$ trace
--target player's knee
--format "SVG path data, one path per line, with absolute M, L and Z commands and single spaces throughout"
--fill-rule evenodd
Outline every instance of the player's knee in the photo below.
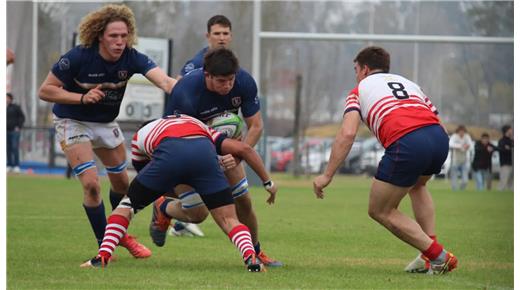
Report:
M 150 204 L 158 198 L 162 194 L 157 194 L 155 190 L 148 188 L 142 184 L 135 178 L 130 185 L 128 191 L 127 197 L 122 200 L 118 206 L 124 208 L 132 208 L 134 213 L 136 213 L 144 208 Z
M 369 206 L 368 213 L 369 216 L 373 219 L 381 223 L 382 222 L 384 221 L 384 216 L 385 216 L 382 210 L 381 209 L 374 206 Z
M 93 176 L 92 178 L 85 179 L 82 183 L 84 194 L 85 194 L 87 198 L 95 199 L 100 198 L 100 185 L 97 176 Z
M 191 223 L 198 224 L 204 221 L 207 217 L 209 213 L 209 212 L 206 207 L 204 207 L 200 206 L 202 207 L 197 207 L 196 210 L 195 210 L 189 214 L 190 220 Z
M 409 191 L 410 195 L 413 195 L 421 193 L 425 188 L 426 187 L 425 183 L 421 184 L 417 183 L 419 184 L 415 184 Z

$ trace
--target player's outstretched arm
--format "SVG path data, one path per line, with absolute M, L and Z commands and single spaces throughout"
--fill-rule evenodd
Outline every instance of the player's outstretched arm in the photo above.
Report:
M 314 192 L 318 198 L 323 198 L 324 194 L 323 190 L 331 181 L 336 171 L 347 156 L 351 148 L 357 133 L 358 128 L 361 120 L 358 111 L 352 111 L 345 114 L 344 116 L 342 125 L 336 136 L 334 143 L 333 143 L 331 152 L 327 166 L 323 174 L 315 178 L 313 184 Z
M 277 188 L 270 178 L 268 173 L 265 168 L 261 158 L 253 148 L 247 144 L 230 138 L 227 138 L 222 141 L 221 146 L 221 154 L 230 154 L 241 159 L 245 160 L 247 163 L 253 170 L 257 174 L 264 184 L 264 188 L 271 194 L 267 201 L 269 204 L 273 204 L 275 201 L 275 197 L 277 190 Z
M 101 85 L 98 85 L 90 90 L 84 94 L 70 92 L 64 89 L 63 88 L 63 83 L 50 71 L 46 78 L 43 82 L 40 88 L 38 93 L 41 100 L 54 103 L 65 104 L 84 104 L 93 104 L 98 102 L 104 98 L 105 94 L 101 89 Z
M 177 80 L 168 76 L 163 70 L 158 67 L 154 67 L 156 68 L 151 69 L 146 73 L 145 77 L 149 80 L 155 85 L 163 90 L 165 93 L 170 94 L 173 88 L 177 82 Z

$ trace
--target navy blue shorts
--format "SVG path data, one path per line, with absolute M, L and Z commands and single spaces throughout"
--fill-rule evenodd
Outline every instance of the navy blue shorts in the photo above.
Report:
M 191 186 L 202 196 L 221 192 L 229 188 L 228 182 L 219 164 L 215 146 L 208 138 L 195 138 L 191 139 L 175 138 L 165 138 L 160 143 L 153 153 L 152 159 L 139 173 L 136 178 L 143 185 L 158 192 L 170 192 L 177 184 L 187 184 Z
M 438 174 L 446 159 L 449 149 L 449 137 L 440 125 L 432 125 L 415 130 L 405 135 L 386 148 L 385 153 L 380 162 L 375 177 L 377 179 L 397 186 L 406 187 L 414 186 L 420 176 Z

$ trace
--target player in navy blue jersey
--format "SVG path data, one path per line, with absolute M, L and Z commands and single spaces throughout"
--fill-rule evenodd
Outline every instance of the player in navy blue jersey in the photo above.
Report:
M 254 148 L 261 135 L 263 128 L 263 121 L 261 115 L 256 83 L 249 73 L 239 67 L 238 60 L 231 50 L 224 48 L 209 50 L 205 55 L 203 68 L 195 70 L 186 75 L 176 84 L 169 98 L 165 112 L 167 115 L 176 112 L 189 115 L 205 122 L 226 111 L 237 113 L 240 109 L 248 129 L 244 142 Z M 233 191 L 233 196 L 240 221 L 248 226 L 251 231 L 252 238 L 258 258 L 266 265 L 273 267 L 282 266 L 281 262 L 269 258 L 260 248 L 257 219 L 254 211 L 248 189 L 248 184 L 243 165 L 239 165 L 225 173 Z M 185 193 L 185 189 L 176 188 L 176 192 L 181 196 Z
M 110 199 L 113 210 L 128 191 L 129 182 L 126 170 L 127 164 L 126 152 L 122 131 L 114 120 L 118 114 L 128 80 L 135 73 L 143 74 L 147 79 L 169 94 L 176 81 L 168 76 L 149 58 L 132 47 L 137 41 L 135 18 L 132 11 L 126 5 L 107 5 L 90 13 L 83 18 L 79 26 L 80 45 L 75 47 L 61 57 L 51 70 L 38 91 L 42 100 L 54 103 L 53 110 L 56 135 L 68 161 L 82 185 L 84 194 L 83 205 L 99 245 L 101 244 L 106 224 L 106 215 L 100 192 L 100 185 L 94 157 L 94 153 L 99 158 L 106 168 L 111 185 L 110 192 Z M 145 258 L 151 255 L 151 251 L 126 234 L 121 243 L 135 258 Z
M 220 15 L 215 15 L 208 20 L 207 25 L 207 30 L 206 37 L 208 44 L 208 46 L 200 50 L 192 59 L 188 60 L 182 68 L 180 72 L 181 77 L 185 75 L 191 71 L 203 67 L 204 56 L 209 49 L 222 48 L 229 48 L 232 40 L 232 25 L 230 21 L 226 16 Z
M 180 72 L 180 75 L 176 77 L 179 79 L 191 71 L 202 68 L 205 54 L 208 50 L 221 47 L 229 48 L 229 46 L 232 40 L 232 25 L 230 20 L 224 15 L 214 15 L 207 22 L 207 30 L 206 37 L 208 45 L 199 51 L 193 58 L 186 62 Z M 172 233 L 177 236 L 189 235 L 202 236 L 205 235 L 196 224 L 176 221 L 172 228 Z M 197 214 L 196 221 L 202 220 L 208 213 L 203 211 Z M 164 223 L 163 228 L 168 228 L 169 224 Z

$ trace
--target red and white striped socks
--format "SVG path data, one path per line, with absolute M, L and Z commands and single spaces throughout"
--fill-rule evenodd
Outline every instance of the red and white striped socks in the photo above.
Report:
M 247 226 L 241 224 L 236 226 L 229 232 L 228 236 L 235 246 L 238 248 L 242 255 L 244 262 L 253 254 L 255 254 L 250 232 Z
M 111 215 L 108 219 L 106 228 L 102 243 L 98 251 L 99 255 L 104 257 L 108 260 L 117 246 L 120 242 L 120 241 L 126 233 L 129 225 L 129 221 L 124 217 L 120 215 Z

